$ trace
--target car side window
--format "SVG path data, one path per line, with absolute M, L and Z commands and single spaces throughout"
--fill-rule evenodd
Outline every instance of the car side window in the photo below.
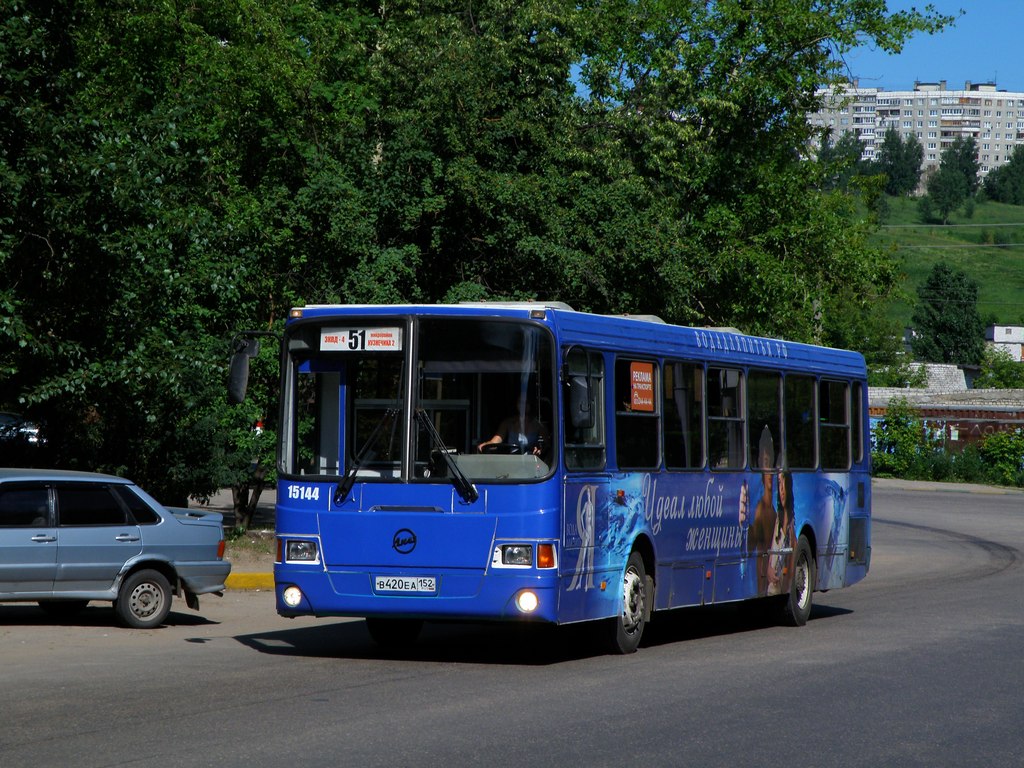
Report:
M 135 522 L 141 525 L 147 525 L 159 523 L 161 519 L 157 513 L 140 497 L 129 486 L 114 486 L 113 490 L 118 496 L 127 506 Z
M 0 527 L 24 528 L 37 527 L 48 527 L 50 523 L 48 492 L 44 486 L 20 486 L 8 487 L 0 487 Z
M 127 521 L 125 508 L 119 503 L 106 485 L 60 485 L 56 487 L 58 515 L 60 526 L 79 526 L 124 525 Z

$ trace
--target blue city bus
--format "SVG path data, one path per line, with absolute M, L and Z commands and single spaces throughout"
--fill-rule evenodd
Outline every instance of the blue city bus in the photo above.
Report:
M 365 617 L 370 634 L 383 645 L 413 641 L 425 620 L 501 620 L 566 624 L 592 621 L 614 652 L 634 652 L 652 612 L 759 598 L 793 626 L 807 622 L 814 592 L 845 587 L 865 578 L 870 564 L 870 483 L 865 362 L 858 353 L 747 335 L 736 330 L 680 327 L 651 316 L 604 316 L 578 312 L 561 303 L 476 303 L 455 305 L 311 306 L 292 309 L 282 340 L 275 578 L 278 614 Z

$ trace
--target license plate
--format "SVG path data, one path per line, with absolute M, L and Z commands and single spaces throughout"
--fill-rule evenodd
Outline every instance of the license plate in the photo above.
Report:
M 402 576 L 375 576 L 374 581 L 374 591 L 378 593 L 384 592 L 393 593 L 432 594 L 436 594 L 437 590 L 436 576 L 428 576 L 407 577 Z

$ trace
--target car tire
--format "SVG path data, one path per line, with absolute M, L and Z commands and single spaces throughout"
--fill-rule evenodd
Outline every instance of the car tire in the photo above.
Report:
M 169 613 L 172 597 L 170 585 L 166 577 L 156 570 L 142 570 L 131 574 L 123 581 L 114 605 L 119 621 L 126 627 L 143 629 L 156 627 L 163 623 Z

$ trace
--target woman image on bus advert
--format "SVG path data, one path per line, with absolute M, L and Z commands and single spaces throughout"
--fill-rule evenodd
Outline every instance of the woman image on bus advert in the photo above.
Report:
M 503 420 L 492 437 L 478 446 L 478 451 L 485 452 L 488 445 L 504 445 L 511 446 L 519 453 L 541 456 L 550 438 L 547 428 L 533 415 L 531 404 L 524 398 L 519 398 L 517 405 L 516 412 Z

